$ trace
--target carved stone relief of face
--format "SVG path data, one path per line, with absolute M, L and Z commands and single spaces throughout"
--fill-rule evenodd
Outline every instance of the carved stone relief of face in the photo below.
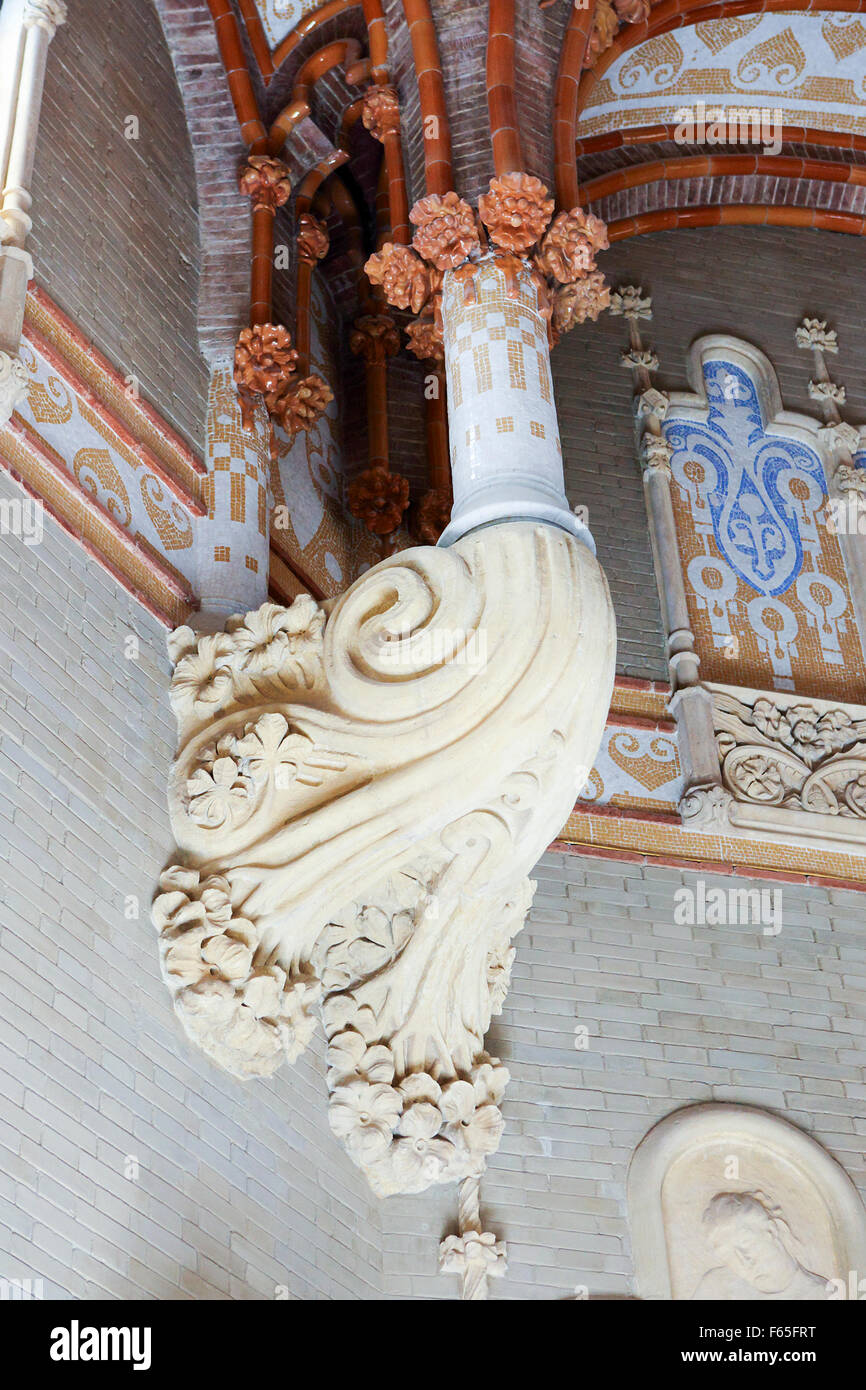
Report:
M 792 1253 L 793 1236 L 781 1213 L 756 1193 L 719 1193 L 714 1196 L 704 1211 L 702 1223 L 708 1243 L 727 1269 L 762 1296 L 770 1298 L 784 1296 L 794 1299 L 816 1299 L 826 1296 L 827 1279 L 806 1269 Z M 702 1296 L 700 1287 L 695 1296 Z

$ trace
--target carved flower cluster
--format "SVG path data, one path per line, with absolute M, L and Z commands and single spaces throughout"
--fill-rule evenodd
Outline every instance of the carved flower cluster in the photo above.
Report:
M 358 1164 L 363 1166 L 374 1189 L 384 1195 L 392 1191 L 417 1192 L 436 1182 L 454 1181 L 482 1171 L 487 1157 L 498 1148 L 504 1123 L 499 1105 L 509 1074 L 498 1061 L 483 1054 L 467 1075 L 439 1081 L 423 1070 L 397 1078 L 392 1050 L 382 1042 L 369 1041 L 362 1030 L 376 1024 L 369 1010 L 354 1010 L 354 1026 L 334 1033 L 328 1047 L 331 1128 Z M 326 1026 L 354 1003 L 349 996 L 333 996 L 325 1005 Z
M 541 244 L 536 263 L 543 273 L 562 284 L 568 284 L 591 274 L 595 269 L 595 252 L 609 248 L 607 229 L 602 220 L 576 207 L 572 211 L 559 213 L 552 222 Z
M 416 229 L 412 242 L 419 255 L 442 271 L 454 268 L 467 259 L 471 253 L 480 250 L 480 241 L 473 208 L 453 191 L 442 195 L 432 194 L 418 201 L 409 213 L 410 219 Z
M 527 255 L 537 248 L 532 267 L 538 290 L 539 309 L 548 322 L 551 339 L 590 317 L 593 321 L 609 302 L 609 293 L 595 265 L 595 253 L 608 247 L 607 229 L 601 220 L 579 208 L 558 214 L 551 224 L 554 202 L 541 180 L 525 173 L 511 172 L 491 180 L 489 191 L 479 201 L 479 215 L 486 228 L 495 253 L 510 281 L 514 281 Z M 382 286 L 388 302 L 417 316 L 407 330 L 408 347 L 420 360 L 442 360 L 444 354 L 440 308 L 442 274 L 448 269 L 471 276 L 482 249 L 473 209 L 454 193 L 422 199 L 409 214 L 416 227 L 412 248 L 388 242 L 366 262 L 366 270 L 371 283 Z
M 161 892 L 153 904 L 153 921 L 160 934 L 163 969 L 168 984 L 174 990 L 175 1008 L 189 1036 L 219 1064 L 236 1076 L 270 1075 L 284 1058 L 293 1062 L 310 1040 L 315 1023 L 308 1010 L 321 993 L 316 980 L 299 972 L 291 981 L 284 970 L 261 952 L 259 935 L 253 922 L 235 913 L 231 900 L 231 887 L 227 879 L 218 875 L 201 880 L 199 870 L 174 865 L 160 879 Z
M 299 258 L 311 265 L 316 261 L 322 259 L 328 254 L 329 246 L 329 237 L 325 224 L 308 212 L 303 212 L 298 219 L 297 243 Z
M 265 323 L 241 331 L 235 350 L 234 377 L 241 405 L 243 424 L 246 429 L 253 428 L 253 405 L 256 395 L 263 400 L 272 422 L 277 420 L 290 435 L 311 428 L 318 420 L 334 396 L 322 378 L 316 375 L 300 378 L 295 374 L 299 354 L 291 345 L 291 334 L 283 326 Z M 276 448 L 272 427 L 271 440 L 271 455 L 275 456 Z
M 317 754 L 306 735 L 291 730 L 285 717 L 277 712 L 269 712 L 222 735 L 216 743 L 201 750 L 197 765 L 187 783 L 188 814 L 195 824 L 209 829 L 232 828 L 241 823 L 252 813 L 264 788 L 271 784 L 284 791 L 302 773 L 307 785 L 318 785 L 322 779 Z M 337 770 L 332 756 L 329 761 L 330 770 Z
M 296 368 L 298 355 L 292 346 L 291 333 L 281 325 L 265 323 L 241 330 L 235 350 L 234 379 L 241 396 L 261 395 L 270 411 L 280 393 L 284 390 Z
M 488 193 L 479 198 L 479 213 L 494 244 L 507 251 L 523 254 L 539 241 L 549 221 L 554 208 L 554 200 L 547 196 L 548 190 L 538 178 L 524 173 L 512 172 L 491 179 Z
M 855 724 L 847 712 L 840 709 L 832 709 L 822 713 L 809 704 L 793 705 L 784 710 L 768 699 L 758 699 L 752 709 L 752 723 L 766 737 L 783 745 L 811 766 L 832 753 L 840 751 L 866 736 L 866 722 Z
M 356 355 L 362 355 L 367 361 L 382 362 L 389 356 L 393 356 L 399 351 L 400 343 L 399 334 L 393 320 L 387 315 L 364 315 L 355 320 L 349 339 L 350 350 Z
M 176 662 L 170 690 L 171 703 L 180 721 L 205 721 L 232 701 L 239 689 L 273 676 L 286 686 L 312 686 L 321 668 L 324 613 L 309 595 L 299 595 L 288 609 L 271 603 L 229 621 L 228 631 L 198 636 L 187 626 L 176 629 L 170 637 L 170 653 Z
M 388 242 L 367 260 L 365 270 L 368 278 L 373 285 L 381 285 L 388 302 L 395 307 L 418 314 L 431 294 L 431 278 L 429 268 L 410 247 Z
M 265 208 L 273 212 L 286 203 L 291 195 L 292 187 L 288 169 L 280 160 L 266 155 L 250 155 L 239 171 L 239 187 L 241 192 L 252 199 L 254 210 Z
M 453 496 L 450 489 L 440 489 L 432 488 L 425 493 L 418 505 L 412 526 L 413 537 L 421 544 L 435 545 L 450 520 L 453 503 Z
M 380 84 L 371 87 L 365 95 L 362 111 L 362 118 L 364 126 L 378 142 L 383 142 L 386 135 L 399 132 L 400 126 L 400 111 L 397 91 L 392 85 Z
M 593 271 L 584 279 L 563 286 L 555 292 L 553 300 L 553 324 L 556 331 L 561 334 L 570 331 L 575 325 L 589 319 L 595 322 L 603 309 L 607 308 L 610 302 L 610 291 L 601 272 Z
M 347 491 L 348 509 L 375 534 L 388 535 L 397 527 L 409 503 L 409 482 L 404 476 L 389 471 L 380 465 L 365 470 L 350 482 Z
M 330 387 L 320 376 L 313 374 L 303 378 L 293 378 L 274 403 L 272 415 L 290 436 L 314 427 L 334 397 Z

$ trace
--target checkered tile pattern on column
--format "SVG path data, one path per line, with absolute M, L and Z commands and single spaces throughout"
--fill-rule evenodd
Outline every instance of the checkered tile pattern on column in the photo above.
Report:
M 471 281 L 448 276 L 443 296 L 443 318 L 456 510 L 491 477 L 485 461 L 495 451 L 499 479 L 506 478 L 519 497 L 522 483 L 533 493 L 548 489 L 554 506 L 562 501 L 562 453 L 552 387 L 546 325 L 538 310 L 536 288 L 528 271 L 521 271 L 510 287 L 504 270 L 492 260 L 480 265 Z
M 203 491 L 209 515 L 199 524 L 198 589 L 203 611 L 226 615 L 258 607 L 267 597 L 269 550 L 269 460 L 267 428 L 257 410 L 254 430 L 244 430 L 230 366 L 226 365 L 213 371 L 210 384 L 207 421 L 207 457 L 209 474 Z

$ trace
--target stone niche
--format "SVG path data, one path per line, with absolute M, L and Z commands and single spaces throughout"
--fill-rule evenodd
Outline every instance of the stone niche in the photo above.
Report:
M 766 1112 L 735 1104 L 709 1104 L 690 1107 L 670 1114 L 647 1134 L 634 1153 L 628 1176 L 628 1199 L 638 1295 L 646 1299 L 815 1301 L 857 1297 L 860 1280 L 866 1289 L 866 1212 L 851 1179 L 820 1145 L 789 1123 Z

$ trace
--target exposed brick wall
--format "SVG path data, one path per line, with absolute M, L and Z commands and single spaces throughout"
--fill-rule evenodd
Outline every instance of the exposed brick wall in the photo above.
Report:
M 276 1286 L 287 1286 L 293 1298 L 376 1297 L 381 1269 L 378 1204 L 327 1128 L 323 1038 L 297 1065 L 260 1084 L 233 1081 L 190 1045 L 174 1015 L 159 973 L 156 934 L 149 920 L 150 899 L 171 849 L 164 788 L 174 742 L 164 630 L 48 519 L 42 544 L 30 547 L 7 535 L 0 538 L 0 881 L 0 1278 L 43 1278 L 46 1298 L 273 1298 Z M 22 496 L 5 473 L 0 475 L 0 498 Z M 131 634 L 139 638 L 139 659 L 126 660 L 123 646 Z M 124 919 L 130 894 L 138 900 L 139 918 Z M 138 1158 L 138 1178 L 124 1176 L 128 1158 Z
M 794 330 L 805 314 L 826 318 L 839 332 L 840 356 L 830 359 L 831 374 L 846 386 L 849 398 L 842 415 L 856 423 L 866 419 L 866 350 L 862 306 L 851 288 L 866 273 L 866 243 L 855 236 L 774 228 L 725 227 L 654 234 L 617 243 L 598 260 L 611 285 L 636 283 L 653 296 L 653 320 L 640 324 L 644 342 L 657 349 L 661 365 L 656 384 L 669 389 L 688 389 L 686 374 L 687 349 L 697 336 L 720 331 L 740 336 L 760 347 L 776 366 L 785 407 L 814 415 L 807 384 L 813 372 L 812 355 L 795 348 Z M 618 626 L 618 669 L 624 674 L 666 678 L 661 625 L 640 478 L 635 460 L 631 409 L 632 375 L 620 365 L 620 353 L 628 344 L 628 324 L 605 313 L 596 324 L 578 325 L 554 350 L 552 361 L 570 502 L 587 504 L 600 559 L 610 582 Z
M 157 16 L 149 0 L 129 0 L 120 7 L 112 0 L 88 0 L 87 4 L 71 6 L 68 23 L 60 28 L 50 46 L 33 182 L 34 222 L 31 244 L 37 281 L 122 372 L 136 375 L 143 395 L 200 450 L 202 445 L 207 379 L 196 341 L 195 311 L 198 286 L 199 245 L 194 177 L 184 113 Z M 129 116 L 139 121 L 139 138 L 124 138 Z
M 240 136 L 209 9 L 204 0 L 153 0 L 164 30 L 184 106 L 194 160 L 194 174 L 200 221 L 201 271 L 198 306 L 198 331 L 200 348 L 210 363 L 217 363 L 231 353 L 240 327 L 248 322 L 250 283 L 250 210 L 248 200 L 239 196 L 236 173 L 246 148 Z M 137 5 L 146 5 L 146 0 L 136 0 Z
M 518 938 L 512 984 L 502 1017 L 488 1035 L 488 1048 L 508 1065 L 512 1078 L 503 1104 L 506 1126 L 500 1151 L 492 1157 L 481 1187 L 484 1227 L 508 1239 L 508 1274 L 491 1286 L 491 1298 L 532 1299 L 570 1298 L 581 1285 L 593 1296 L 635 1294 L 626 1200 L 626 1173 L 634 1148 L 657 1121 L 679 1107 L 710 1100 L 749 1104 L 775 1112 L 813 1136 L 840 1161 L 865 1198 L 866 1025 L 858 998 L 866 968 L 861 929 L 862 893 L 781 886 L 783 926 L 779 936 L 764 936 L 759 925 L 683 927 L 674 923 L 674 891 L 697 883 L 697 873 L 550 853 L 534 869 L 538 889 L 527 924 Z M 385 1293 L 387 1297 L 454 1297 L 458 1285 L 435 1272 L 439 1233 L 455 1228 L 456 1198 L 454 1190 L 389 1200 L 384 1209 Z M 586 1050 L 575 1047 L 575 1027 L 582 1023 L 589 1030 Z M 729 887 L 732 880 L 707 876 L 706 887 Z

